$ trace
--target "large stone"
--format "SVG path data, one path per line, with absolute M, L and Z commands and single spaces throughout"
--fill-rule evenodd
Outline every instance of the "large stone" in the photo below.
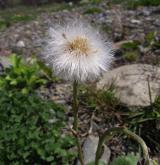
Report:
M 134 64 L 132 65 L 127 65 L 114 69 L 111 71 L 105 73 L 102 78 L 97 84 L 97 88 L 100 89 L 106 88 L 110 86 L 112 84 L 114 84 L 116 93 L 116 95 L 120 100 L 120 101 L 128 106 L 149 106 L 152 100 L 152 102 L 155 100 L 156 96 L 160 95 L 160 68 L 155 66 L 144 64 Z M 149 93 L 151 92 L 151 100 Z M 150 88 L 150 92 L 149 91 Z
M 83 147 L 84 158 L 84 162 L 86 165 L 91 162 L 94 162 L 95 158 L 95 154 L 97 149 L 99 138 L 95 136 L 89 135 L 87 139 L 85 141 Z M 104 146 L 104 150 L 102 156 L 100 160 L 106 164 L 104 165 L 108 165 L 110 159 L 111 153 L 110 149 L 105 145 Z M 77 165 L 80 165 L 80 162 L 78 162 Z

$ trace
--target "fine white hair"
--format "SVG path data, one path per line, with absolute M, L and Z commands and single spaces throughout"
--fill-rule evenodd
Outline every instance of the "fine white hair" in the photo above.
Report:
M 103 71 L 108 70 L 113 59 L 113 54 L 112 45 L 110 42 L 106 42 L 103 38 L 99 31 L 95 29 L 87 23 L 82 21 L 75 20 L 70 22 L 69 22 L 63 26 L 59 25 L 55 27 L 51 27 L 49 30 L 49 38 L 47 39 L 47 43 L 44 49 L 43 56 L 46 62 L 53 70 L 56 75 L 58 75 L 64 79 L 74 81 L 74 80 L 82 82 L 88 81 L 92 81 L 99 77 Z

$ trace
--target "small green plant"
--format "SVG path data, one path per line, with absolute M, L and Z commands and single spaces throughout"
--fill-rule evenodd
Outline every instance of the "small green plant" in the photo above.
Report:
M 30 15 L 16 14 L 12 16 L 7 19 L 9 21 L 13 23 L 15 23 L 23 21 L 26 22 L 24 21 L 29 21 L 33 19 L 34 18 Z
M 74 144 L 74 139 L 67 135 L 62 132 L 65 122 L 64 112 L 63 108 L 54 103 L 50 101 L 43 100 L 34 94 L 26 95 L 19 92 L 9 92 L 5 90 L 1 90 L 0 93 L 0 156 L 0 164 L 7 165 L 40 165 L 44 164 L 49 165 L 70 165 L 73 159 L 74 159 L 75 153 L 73 153 L 69 150 Z
M 144 46 L 148 47 L 153 50 L 160 49 L 160 41 L 158 40 L 156 40 L 156 34 L 158 33 L 154 32 L 149 32 L 145 37 L 145 41 Z
M 80 3 L 83 4 L 89 3 L 94 4 L 100 4 L 98 3 L 102 2 L 102 0 L 81 0 Z
M 103 11 L 101 9 L 96 7 L 94 7 L 87 9 L 84 13 L 84 14 L 88 14 L 101 13 Z
M 160 5 L 160 1 L 158 0 L 128 0 L 124 1 L 120 0 L 112 0 L 112 3 L 115 4 L 122 4 L 125 8 L 130 9 L 135 9 L 140 6 L 155 6 Z
M 102 24 L 100 27 L 100 28 L 103 32 L 107 33 L 112 31 L 111 27 L 105 24 Z
M 82 85 L 79 87 L 79 93 L 78 97 L 80 101 L 81 104 L 86 106 L 86 107 L 95 109 L 96 107 L 96 98 L 94 93 L 92 89 L 92 87 L 86 87 Z
M 100 104 L 101 103 L 106 106 L 106 105 L 110 106 L 114 106 L 114 105 L 119 103 L 119 101 L 117 97 L 115 95 L 115 90 L 111 88 L 105 90 L 104 91 L 102 90 L 99 91 L 97 96 L 97 100 Z
M 10 68 L 6 68 L 4 74 L 3 73 L 0 77 L 0 89 L 6 88 L 4 89 L 9 90 L 17 90 L 22 92 L 23 93 L 28 93 L 34 90 L 40 86 L 41 85 L 43 85 L 47 83 L 47 79 L 40 66 L 34 58 L 30 63 L 31 64 L 26 64 L 22 59 L 21 57 L 14 54 L 14 55 L 11 56 L 11 60 L 12 64 Z
M 115 95 L 115 90 L 113 86 L 113 84 L 110 88 L 103 90 L 95 90 L 94 87 L 87 87 L 81 86 L 80 89 L 79 96 L 79 100 L 81 100 L 81 103 L 89 108 L 94 109 L 98 106 L 102 108 L 99 109 L 103 109 L 103 107 L 111 107 L 109 106 L 113 107 L 116 106 L 119 102 L 118 98 Z
M 139 158 L 139 156 L 131 155 L 132 154 L 124 156 L 119 156 L 112 161 L 110 165 L 137 165 Z
M 101 161 L 99 161 L 98 165 L 105 165 L 105 163 Z M 95 165 L 95 163 L 93 162 L 91 162 L 86 165 Z
M 0 19 L 0 30 L 3 31 L 7 26 L 5 21 Z
M 123 59 L 127 61 L 132 62 L 136 61 L 139 56 L 138 52 L 136 51 L 132 52 L 125 52 L 123 55 Z
M 145 40 L 148 47 L 149 46 L 153 44 L 154 42 L 156 33 L 154 32 L 150 32 L 145 36 Z
M 130 114 L 129 112 L 128 117 L 129 123 L 134 125 L 138 124 L 142 123 L 141 124 L 148 121 L 154 121 L 160 118 L 160 97 L 158 96 L 153 104 L 154 105 L 149 106 L 149 107 L 137 109 L 136 111 L 130 111 Z
M 19 23 L 28 22 L 37 19 L 38 15 L 45 12 L 50 12 L 61 11 L 65 9 L 70 9 L 75 5 L 69 5 L 69 4 L 64 2 L 58 3 L 56 3 L 56 2 L 52 4 L 54 5 L 48 4 L 35 7 L 30 6 L 30 7 L 22 5 L 17 6 L 12 8 L 7 8 L 4 10 L 0 10 L 0 30 L 3 30 L 8 27 L 16 23 L 21 22 Z
M 159 153 L 160 148 L 159 139 L 160 138 L 159 131 L 157 125 L 157 121 L 159 121 L 160 117 L 160 97 L 158 96 L 152 105 L 147 107 L 142 108 L 138 108 L 138 107 L 133 110 L 134 109 L 129 110 L 128 108 L 128 112 L 125 115 L 124 119 L 124 123 L 126 123 L 130 129 L 135 131 L 137 133 L 146 141 L 152 152 L 152 153 L 156 154 Z M 151 131 L 148 131 L 149 130 Z
M 160 41 L 155 41 L 153 45 L 153 49 L 160 49 Z
M 0 20 L 0 30 L 2 30 L 6 28 L 7 27 L 8 27 L 13 24 L 19 22 L 25 22 L 33 20 L 35 18 L 31 15 L 17 14 L 11 14 L 13 15 L 8 15 L 1 17 L 4 19 Z
M 139 56 L 139 48 L 140 42 L 138 41 L 132 41 L 130 42 L 129 42 L 122 44 L 121 48 L 123 53 L 123 54 L 122 58 L 127 61 L 129 62 L 133 62 L 136 61 Z
M 129 42 L 122 44 L 121 49 L 123 49 L 127 51 L 130 50 L 137 50 L 140 44 L 140 42 L 138 41 L 132 41 L 130 42 Z
M 139 4 L 145 6 L 155 6 L 160 5 L 160 1 L 158 0 L 139 0 Z

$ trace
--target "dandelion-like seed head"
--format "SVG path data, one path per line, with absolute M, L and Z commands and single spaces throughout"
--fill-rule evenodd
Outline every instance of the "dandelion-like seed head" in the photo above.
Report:
M 108 70 L 113 59 L 113 53 L 111 44 L 103 39 L 99 32 L 87 24 L 79 21 L 70 22 L 64 26 L 60 26 L 52 28 L 50 28 L 49 33 L 49 39 L 47 40 L 47 44 L 43 52 L 43 56 L 47 64 L 51 66 L 55 73 L 65 79 L 68 80 L 75 81 L 73 80 L 84 82 L 84 81 L 93 80 L 99 77 L 103 71 Z
M 68 53 L 73 53 L 73 54 L 78 56 L 83 55 L 87 55 L 85 56 L 89 55 L 90 51 L 90 46 L 88 41 L 87 38 L 77 36 L 77 37 L 72 40 L 67 42 L 66 45 L 66 51 L 70 52 Z

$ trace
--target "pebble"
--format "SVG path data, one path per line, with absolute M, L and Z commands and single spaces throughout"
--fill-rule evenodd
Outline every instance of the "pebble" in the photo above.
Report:
M 91 135 L 89 135 L 85 141 L 83 146 L 84 160 L 85 164 L 87 164 L 93 162 L 95 159 L 95 154 L 97 149 L 99 138 L 95 136 Z M 108 165 L 110 159 L 111 153 L 110 149 L 105 145 L 104 144 L 104 148 L 102 156 L 100 160 L 104 162 L 106 164 L 104 165 Z M 77 165 L 80 165 L 80 162 L 78 162 Z
M 24 48 L 25 46 L 25 45 L 24 41 L 21 40 L 17 42 L 16 46 L 19 48 Z
M 140 24 L 142 22 L 139 20 L 133 19 L 132 18 L 131 23 L 136 24 Z

